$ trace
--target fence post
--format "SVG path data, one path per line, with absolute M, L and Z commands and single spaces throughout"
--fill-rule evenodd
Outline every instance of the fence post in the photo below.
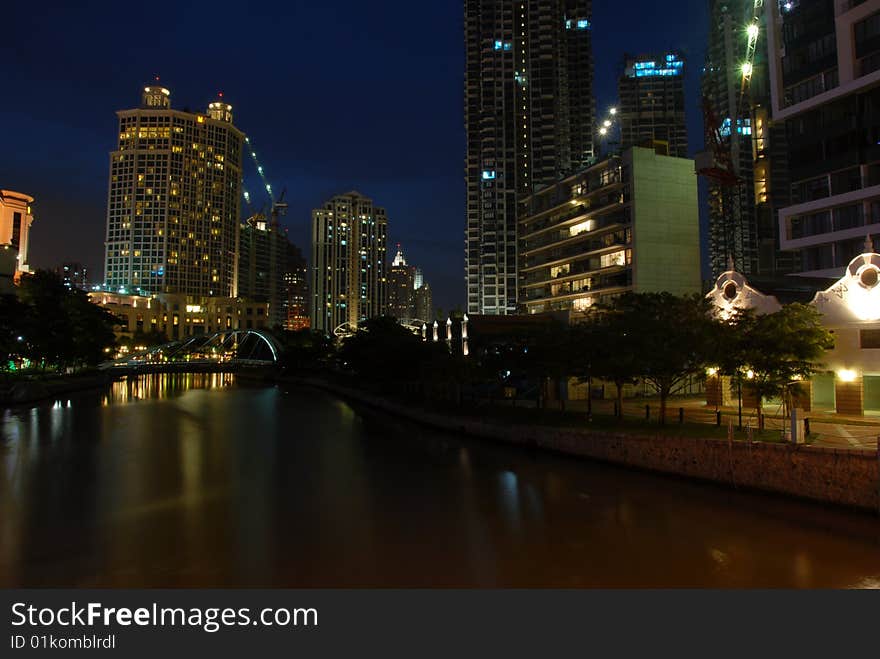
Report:
M 650 420 L 650 405 L 646 403 L 645 408 L 645 418 L 646 420 Z
M 810 421 L 808 417 L 804 417 L 804 430 L 805 436 L 809 436 L 810 434 Z
M 684 422 L 684 408 L 680 406 L 679 411 L 679 424 L 683 424 Z
M 720 427 L 721 425 L 722 418 L 722 414 L 720 410 L 716 411 L 716 426 Z

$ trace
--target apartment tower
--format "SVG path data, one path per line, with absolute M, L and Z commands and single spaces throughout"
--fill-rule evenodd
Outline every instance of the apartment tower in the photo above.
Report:
M 210 104 L 205 114 L 172 109 L 169 89 L 154 85 L 143 88 L 141 108 L 119 111 L 118 148 L 111 153 L 105 252 L 105 285 L 115 291 L 182 294 L 192 296 L 236 297 L 236 258 L 238 247 L 243 134 L 232 124 L 232 106 L 220 99 Z
M 785 122 L 790 160 L 791 200 L 779 213 L 778 224 L 783 249 L 799 258 L 799 274 L 838 278 L 852 259 L 865 251 L 865 235 L 880 235 L 880 0 L 791 0 L 784 2 L 767 2 L 765 8 L 770 44 L 770 79 L 774 117 Z
M 385 209 L 373 205 L 373 201 L 357 192 L 350 192 L 331 198 L 322 207 L 312 211 L 312 267 L 311 289 L 312 293 L 311 328 L 331 334 L 343 325 L 354 329 L 360 321 L 385 314 L 387 303 L 386 247 L 387 221 Z
M 588 165 L 593 160 L 594 102 L 592 90 L 593 62 L 591 43 L 592 0 L 465 0 L 465 119 L 467 146 L 465 167 L 467 195 L 466 248 L 467 309 L 470 313 L 505 314 L 516 311 L 517 279 L 517 201 L 521 197 Z
M 668 155 L 681 158 L 687 158 L 688 147 L 685 116 L 684 72 L 685 62 L 683 56 L 677 53 L 663 53 L 654 55 L 630 56 L 625 57 L 624 71 L 618 82 L 619 106 L 616 111 L 619 118 L 622 151 L 630 147 L 661 142 L 667 145 Z

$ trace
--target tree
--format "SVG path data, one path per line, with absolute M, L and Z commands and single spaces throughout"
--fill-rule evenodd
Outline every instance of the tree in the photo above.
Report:
M 580 349 L 582 364 L 590 363 L 587 378 L 588 383 L 591 388 L 593 377 L 598 377 L 614 383 L 616 390 L 616 400 L 615 413 L 618 418 L 623 417 L 623 389 L 625 385 L 633 383 L 641 372 L 633 344 L 639 328 L 637 316 L 619 302 L 618 299 L 606 305 L 599 305 L 580 331 L 584 335 L 585 345 Z M 592 406 L 591 391 L 588 405 Z
M 92 303 L 86 293 L 80 290 L 66 288 L 58 276 L 48 271 L 39 271 L 23 278 L 18 290 L 21 318 L 17 325 L 16 339 L 21 346 L 17 354 L 28 359 L 43 369 L 52 368 L 63 371 L 68 367 L 78 367 L 96 364 L 106 358 L 106 349 L 115 345 L 114 327 L 117 323 L 116 318 L 106 310 Z
M 404 379 L 413 375 L 421 375 L 422 368 L 428 363 L 442 355 L 449 355 L 445 342 L 423 341 L 421 337 L 408 330 L 389 317 L 379 317 L 368 320 L 362 324 L 354 335 L 345 339 L 339 351 L 339 357 L 345 365 L 367 380 L 385 382 Z
M 715 322 L 710 315 L 710 302 L 699 294 L 676 296 L 669 293 L 639 293 L 627 292 L 601 307 L 603 332 L 609 343 L 607 357 L 603 359 L 603 376 L 622 381 L 627 377 L 641 376 L 655 388 L 660 398 L 659 424 L 665 424 L 667 399 L 690 377 L 702 374 L 711 355 L 711 344 L 714 334 Z M 620 403 L 622 385 L 618 385 L 618 399 Z
M 276 332 L 284 348 L 282 359 L 285 367 L 293 369 L 307 369 L 314 368 L 326 363 L 335 353 L 335 344 L 333 338 L 318 330 L 302 329 L 303 330 L 289 331 L 281 330 Z
M 833 335 L 821 325 L 821 316 L 814 307 L 795 303 L 785 306 L 775 313 L 758 316 L 744 326 L 742 335 L 744 362 L 750 372 L 747 385 L 755 394 L 759 422 L 763 428 L 762 404 L 764 399 L 776 395 L 788 396 L 792 386 L 799 381 L 809 379 L 820 366 L 819 361 L 827 350 L 832 349 L 834 345 Z

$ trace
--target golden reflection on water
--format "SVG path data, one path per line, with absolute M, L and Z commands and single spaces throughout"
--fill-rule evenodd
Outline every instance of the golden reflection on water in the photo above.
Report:
M 234 375 L 230 373 L 155 373 L 136 376 L 130 376 L 112 383 L 109 392 L 102 397 L 102 406 L 113 404 L 134 402 L 149 399 L 165 399 L 178 396 L 187 391 L 196 389 L 201 390 L 207 390 L 218 389 L 231 386 L 234 381 Z

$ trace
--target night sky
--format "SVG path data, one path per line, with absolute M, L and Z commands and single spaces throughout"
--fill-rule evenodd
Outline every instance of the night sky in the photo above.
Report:
M 116 110 L 139 106 L 141 88 L 157 74 L 172 93 L 172 107 L 203 112 L 220 90 L 234 107 L 236 125 L 250 136 L 275 191 L 286 187 L 290 210 L 285 222 L 292 240 L 308 255 L 310 211 L 331 195 L 355 189 L 371 197 L 388 211 L 390 243 L 402 242 L 409 263 L 421 266 L 434 289 L 435 304 L 445 310 L 464 304 L 464 251 L 463 10 L 461 1 L 339 0 L 332 2 L 286 2 L 134 3 L 11 3 L 4 8 L 4 38 L 0 46 L 0 124 L 3 140 L 0 162 L 0 186 L 35 196 L 31 266 L 52 267 L 64 260 L 85 261 L 95 282 L 101 280 L 109 155 L 116 144 Z M 705 51 L 708 0 L 674 2 L 594 0 L 593 29 L 597 106 L 602 113 L 614 103 L 623 54 L 678 48 L 688 57 L 689 139 L 692 153 L 702 142 L 699 108 L 699 74 Z M 265 200 L 252 164 L 245 160 L 245 187 L 260 204 Z

